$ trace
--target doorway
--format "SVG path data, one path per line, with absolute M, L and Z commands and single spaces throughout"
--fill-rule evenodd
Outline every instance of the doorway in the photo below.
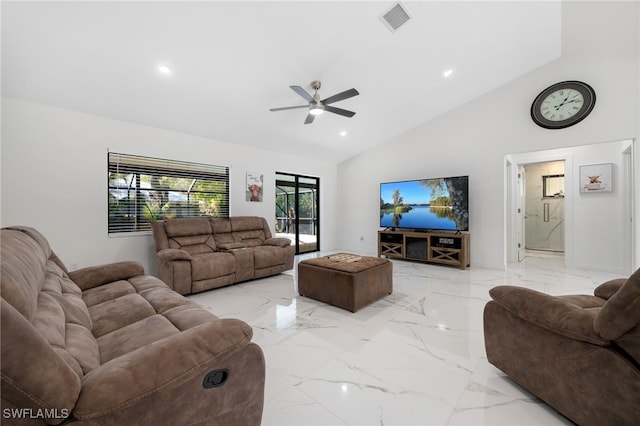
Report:
M 568 188 L 573 180 L 573 154 L 567 150 L 550 150 L 527 153 L 506 155 L 505 160 L 506 169 L 505 174 L 507 187 L 506 202 L 506 236 L 505 265 L 511 262 L 519 262 L 532 255 L 546 257 L 558 255 L 565 265 L 573 264 L 574 249 L 572 242 L 574 237 L 573 230 L 573 207 L 575 195 L 572 191 L 565 191 L 562 186 L 565 181 Z M 537 199 L 537 206 L 532 213 L 533 202 L 527 202 L 527 196 Z M 556 218 L 557 212 L 552 216 L 553 208 L 561 208 L 562 219 Z M 553 233 L 553 244 L 541 244 L 545 239 L 551 241 L 549 237 Z M 527 226 L 531 235 L 527 242 Z M 562 205 L 553 207 L 553 203 Z M 536 227 L 536 221 L 542 222 Z M 526 249 L 529 244 L 532 250 Z M 528 177 L 527 168 L 531 173 Z M 561 180 L 557 175 L 563 175 Z M 558 252 L 548 249 L 558 249 Z M 535 250 L 541 248 L 548 250 Z M 527 221 L 531 222 L 528 227 Z
M 320 206 L 319 193 L 320 185 L 319 178 L 288 173 L 276 172 L 276 199 L 275 204 L 276 226 L 276 236 L 290 238 L 295 248 L 295 253 L 299 254 L 320 251 L 320 227 L 319 218 Z
M 523 181 L 524 223 L 523 236 L 525 255 L 544 256 L 552 255 L 561 257 L 564 253 L 564 234 L 565 216 L 564 211 L 565 183 L 565 160 L 551 161 L 525 164 L 520 167 Z
M 588 268 L 626 273 L 632 271 L 634 249 L 636 245 L 634 230 L 634 222 L 637 191 L 635 184 L 636 177 L 634 160 L 637 153 L 633 139 L 558 148 L 557 149 L 505 155 L 506 192 L 505 197 L 505 268 L 511 262 L 522 260 L 521 254 L 526 254 L 525 196 L 526 166 L 538 163 L 564 161 L 565 192 L 562 201 L 564 205 L 564 253 L 562 257 L 564 265 L 569 267 Z M 581 170 L 584 165 L 599 164 L 608 163 L 613 164 L 615 186 L 612 192 L 584 193 Z M 548 172 L 551 196 L 560 190 L 553 191 L 553 176 L 557 173 Z M 524 169 L 525 175 L 520 180 L 520 172 Z

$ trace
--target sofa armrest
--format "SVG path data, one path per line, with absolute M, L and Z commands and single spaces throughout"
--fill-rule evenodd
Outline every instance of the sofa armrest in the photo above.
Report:
M 167 249 L 162 249 L 157 252 L 157 255 L 159 259 L 167 262 L 177 260 L 192 260 L 192 256 L 187 252 L 183 250 L 177 249 L 173 249 L 169 248 Z
M 279 237 L 273 237 L 275 238 L 270 238 L 265 240 L 263 244 L 266 245 L 270 245 L 274 246 L 285 247 L 291 245 L 291 240 L 287 238 Z
M 198 397 L 197 393 L 203 391 L 202 382 L 205 375 L 223 359 L 249 345 L 252 337 L 252 328 L 238 319 L 218 319 L 181 332 L 114 359 L 91 371 L 82 380 L 82 391 L 73 412 L 74 417 L 80 420 L 89 422 L 101 418 L 111 420 L 106 423 L 117 423 L 117 418 L 140 421 L 144 415 L 144 424 L 164 424 L 171 423 L 171 419 L 162 416 L 167 416 L 167 409 L 182 422 L 187 423 L 194 406 L 202 406 L 203 403 L 187 404 L 181 409 L 178 402 L 184 400 L 182 384 L 195 381 L 198 386 L 193 388 L 189 398 L 193 399 Z M 230 375 L 242 375 L 242 371 L 229 371 Z
M 130 261 L 124 261 L 108 264 L 88 267 L 73 271 L 68 274 L 69 278 L 73 281 L 83 290 L 85 290 L 119 280 L 125 280 L 137 276 L 144 275 L 145 271 L 141 263 Z
M 599 345 L 608 345 L 608 341 L 602 340 L 593 328 L 593 326 L 597 311 L 582 308 L 565 300 L 527 288 L 512 286 L 498 286 L 490 290 L 490 294 L 494 301 L 513 314 L 525 320 L 554 333 L 573 339 Z
M 594 291 L 594 295 L 601 298 L 608 300 L 626 283 L 627 279 L 622 278 L 610 280 L 598 286 Z

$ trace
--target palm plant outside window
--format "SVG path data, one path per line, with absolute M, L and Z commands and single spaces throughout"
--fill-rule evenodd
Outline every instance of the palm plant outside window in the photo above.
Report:
M 152 221 L 172 218 L 205 216 L 216 217 L 229 217 L 229 167 L 145 157 L 109 152 L 108 157 L 108 230 L 110 234 L 146 231 L 150 231 Z

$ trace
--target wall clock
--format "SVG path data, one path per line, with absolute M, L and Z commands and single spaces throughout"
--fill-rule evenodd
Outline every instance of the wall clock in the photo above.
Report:
M 594 107 L 596 98 L 595 92 L 592 87 L 583 82 L 577 81 L 565 81 L 551 85 L 540 93 L 535 99 L 531 107 L 531 116 L 534 122 L 543 128 L 552 129 L 559 129 L 571 126 L 581 121 L 588 116 Z

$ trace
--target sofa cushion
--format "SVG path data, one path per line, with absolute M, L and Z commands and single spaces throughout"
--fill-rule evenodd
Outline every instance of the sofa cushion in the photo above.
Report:
M 2 231 L 2 258 L 3 262 L 1 287 L 2 297 L 15 307 L 29 321 L 48 343 L 59 351 L 63 352 L 62 357 L 80 377 L 98 365 L 97 343 L 91 333 L 93 325 L 88 309 L 82 299 L 80 288 L 71 280 L 59 264 L 44 237 L 35 230 L 17 228 Z
M 212 252 L 216 250 L 216 242 L 212 235 L 194 235 L 192 236 L 188 236 L 174 237 L 169 239 L 169 248 L 183 250 L 192 255 Z
M 604 305 L 598 314 L 594 322 L 594 329 L 604 340 L 616 340 L 627 332 L 640 324 L 640 268 L 636 272 L 631 275 L 615 294 L 612 295 Z
M 165 221 L 164 225 L 166 233 L 169 238 L 208 234 L 212 233 L 210 220 L 207 218 L 188 218 L 186 219 L 181 219 Z
M 182 331 L 210 322 L 218 317 L 195 303 L 194 303 L 187 305 L 187 304 L 175 307 L 163 313 L 164 316 L 177 328 Z
M 214 235 L 217 234 L 231 233 L 232 229 L 231 227 L 231 223 L 229 218 L 211 218 L 210 221 L 212 232 Z
M 115 358 L 128 353 L 164 338 L 178 333 L 180 331 L 167 319 L 163 315 L 155 314 L 121 328 L 115 330 L 102 336 L 97 339 L 100 351 L 100 360 L 103 364 Z
M 213 233 L 213 236 L 216 242 L 218 248 L 223 247 L 229 247 L 230 244 L 240 243 L 241 241 L 235 239 L 232 231 L 231 222 L 229 218 L 215 218 L 211 220 L 211 225 Z
M 267 238 L 271 238 L 271 234 L 266 222 L 262 217 L 248 216 L 239 216 L 230 218 L 233 235 L 235 240 L 243 243 L 247 245 L 247 247 L 254 247 L 262 245 Z
M 259 269 L 266 268 L 278 265 L 282 265 L 284 262 L 284 251 L 280 247 L 272 246 L 261 246 L 253 248 L 254 254 L 254 265 L 255 269 Z
M 3 230 L 0 242 L 0 256 L 2 260 L 2 274 L 0 280 L 2 299 L 2 398 L 24 407 L 71 409 L 79 394 L 81 378 L 99 365 L 97 342 L 91 333 L 92 321 L 87 308 L 82 301 L 80 288 L 70 280 L 64 268 L 43 237 L 33 229 L 12 228 Z
M 49 248 L 40 246 L 37 242 L 18 230 L 3 230 L 2 237 L 2 262 L 1 293 L 3 298 L 24 316 L 27 320 L 31 321 L 37 310 L 38 296 L 46 271 L 46 264 L 51 253 Z
M 95 305 L 90 307 L 89 310 L 94 321 L 93 336 L 99 337 L 111 332 L 129 325 L 157 313 L 150 304 L 143 297 L 138 294 L 127 294 L 127 295 Z
M 195 281 L 204 280 L 232 274 L 235 272 L 235 259 L 232 254 L 223 252 L 217 252 L 215 253 L 202 254 L 193 256 L 191 263 L 192 267 L 192 280 Z
M 216 250 L 216 244 L 212 235 L 211 221 L 207 218 L 191 218 L 185 219 L 167 221 L 163 222 L 168 239 L 168 248 L 179 249 L 183 250 L 191 254 L 198 254 L 212 252 Z
M 271 237 L 269 229 L 264 218 L 257 216 L 235 216 L 230 218 L 232 232 L 239 232 L 246 231 L 261 230 L 264 232 L 269 232 L 269 235 L 265 238 L 269 238 Z
M 95 305 L 129 294 L 134 294 L 136 291 L 127 280 L 118 280 L 120 281 L 115 281 L 107 285 L 92 288 L 83 292 L 82 296 L 85 303 L 88 307 Z
M 263 245 L 265 240 L 264 233 L 262 230 L 254 230 L 252 231 L 243 231 L 234 233 L 234 238 L 239 241 L 247 247 L 255 247 Z
M 2 364 L 2 398 L 17 407 L 32 407 L 36 409 L 55 408 L 72 410 L 80 394 L 82 369 L 71 353 L 65 349 L 52 347 L 42 334 L 36 331 L 31 323 L 17 310 L 2 297 L 0 310 L 2 329 L 2 345 L 0 345 Z M 7 263 L 3 258 L 3 270 Z

